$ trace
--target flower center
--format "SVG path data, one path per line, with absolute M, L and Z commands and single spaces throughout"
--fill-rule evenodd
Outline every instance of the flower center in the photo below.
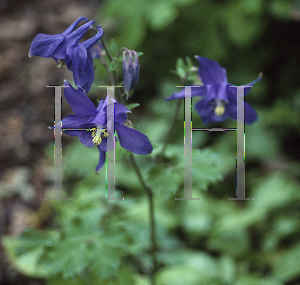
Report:
M 102 129 L 98 127 L 96 128 L 92 128 L 91 130 L 93 131 L 91 135 L 93 137 L 92 141 L 94 144 L 95 145 L 100 145 L 102 141 L 102 139 L 107 138 L 108 134 L 106 129 Z
M 216 100 L 216 105 L 214 109 L 215 114 L 218 116 L 222 116 L 224 114 L 225 110 L 225 102 L 219 99 Z

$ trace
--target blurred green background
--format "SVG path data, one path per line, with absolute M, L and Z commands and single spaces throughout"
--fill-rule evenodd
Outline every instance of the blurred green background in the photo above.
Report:
M 213 0 L 111 0 L 102 2 L 93 17 L 104 30 L 104 38 L 110 47 L 112 37 L 118 47 L 125 47 L 144 53 L 140 58 L 140 80 L 129 103 L 141 103 L 129 116 L 135 128 L 148 136 L 155 149 L 151 155 L 137 157 L 138 164 L 149 185 L 153 187 L 157 228 L 159 270 L 155 276 L 156 284 L 189 285 L 214 284 L 293 285 L 300 284 L 300 109 L 300 54 L 299 50 L 300 20 L 300 1 L 296 0 Z M 72 201 L 54 201 L 41 207 L 50 207 L 50 223 L 41 231 L 31 226 L 18 237 L 6 236 L 1 240 L 10 263 L 24 275 L 40 278 L 39 282 L 51 285 L 104 284 L 150 284 L 149 271 L 152 267 L 149 252 L 149 219 L 147 198 L 130 164 L 128 154 L 116 143 L 116 197 L 124 197 L 125 201 L 97 201 L 101 197 L 105 197 L 105 168 L 96 176 L 94 170 L 98 161 L 98 150 L 85 148 L 77 138 L 63 137 L 63 150 L 64 188 L 66 197 L 72 197 Z M 190 57 L 197 68 L 196 54 L 216 61 L 227 70 L 228 81 L 238 86 L 250 82 L 263 72 L 264 78 L 254 86 L 246 99 L 257 111 L 260 120 L 246 127 L 246 197 L 256 199 L 252 201 L 227 201 L 235 196 L 236 164 L 236 132 L 193 132 L 193 197 L 200 197 L 199 201 L 175 201 L 174 197 L 183 197 L 183 105 L 162 165 L 156 165 L 155 156 L 160 151 L 176 106 L 176 101 L 167 102 L 162 99 L 179 90 L 180 79 L 170 71 L 176 69 L 177 58 Z M 96 85 L 108 85 L 108 78 L 100 60 L 95 60 L 96 70 L 95 84 L 89 94 L 94 102 L 105 97 L 105 92 Z M 237 125 L 232 120 L 204 125 L 193 108 L 193 127 L 214 127 L 233 128 Z M 44 152 L 51 172 L 53 161 L 53 143 L 49 143 Z M 118 65 L 117 70 L 121 82 L 122 70 Z M 48 197 L 53 195 L 48 185 Z

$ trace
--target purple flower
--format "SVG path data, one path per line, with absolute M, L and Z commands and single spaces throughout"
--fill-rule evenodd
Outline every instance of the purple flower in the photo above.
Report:
M 220 66 L 217 62 L 204 57 L 196 56 L 196 57 L 200 64 L 198 72 L 203 85 L 191 88 L 192 90 L 192 96 L 205 96 L 199 101 L 198 101 L 195 107 L 198 113 L 201 117 L 204 124 L 207 124 L 211 122 L 218 122 L 223 121 L 229 118 L 237 120 L 237 89 L 229 86 L 233 86 L 229 82 L 228 84 L 226 70 Z M 257 114 L 250 104 L 245 102 L 245 123 L 250 124 L 257 120 Z M 184 89 L 179 92 L 174 93 L 168 98 L 166 98 L 167 101 L 175 99 L 185 98 L 185 91 Z M 254 85 L 257 81 L 261 80 L 262 76 L 259 76 L 257 79 L 243 86 L 249 86 Z M 251 87 L 246 87 L 244 92 L 246 96 L 250 91 Z
M 138 58 L 137 53 L 133 50 L 125 50 L 123 53 L 123 73 L 124 81 L 123 86 L 127 97 L 126 100 L 131 95 L 131 91 L 133 90 L 137 83 L 139 78 L 139 73 L 140 67 Z M 134 56 L 134 61 L 132 60 L 132 56 Z
M 94 59 L 97 58 L 101 58 L 102 54 L 101 56 L 103 48 L 102 43 L 96 43 L 91 49 L 92 58 Z
M 57 62 L 59 58 L 60 60 L 65 59 L 66 55 L 66 50 L 68 46 L 78 43 L 82 37 L 86 32 L 89 28 L 89 27 L 93 25 L 95 21 L 90 21 L 85 17 L 80 17 L 72 24 L 61 34 L 51 35 L 40 33 L 35 37 L 31 45 L 29 52 L 29 57 L 38 56 L 48 58 L 53 57 Z M 75 30 L 76 26 L 83 20 L 88 22 Z
M 75 114 L 69 115 L 62 120 L 62 129 L 73 129 L 64 131 L 64 133 L 73 136 L 78 136 L 81 143 L 90 148 L 95 145 L 98 147 L 100 155 L 98 164 L 96 168 L 96 173 L 98 173 L 105 163 L 106 156 L 106 152 L 112 150 L 107 148 L 107 137 L 114 134 L 107 131 L 107 125 L 111 123 L 107 121 L 107 106 L 108 96 L 105 100 L 101 100 L 97 108 L 93 104 L 86 94 L 73 88 L 66 80 L 64 85 L 69 87 L 64 89 L 64 94 L 67 101 Z M 131 111 L 121 104 L 114 102 L 114 103 L 115 126 L 120 144 L 123 148 L 137 154 L 146 155 L 152 152 L 153 148 L 147 136 L 135 130 L 124 125 L 127 119 L 127 113 Z
M 66 52 L 66 65 L 69 70 L 73 71 L 74 82 L 79 89 L 80 90 L 86 93 L 90 90 L 93 82 L 95 74 L 93 64 L 93 59 L 91 51 L 94 45 L 100 40 L 103 35 L 103 31 L 99 25 L 97 27 L 97 33 L 94 37 L 87 40 L 81 43 L 72 44 L 67 47 Z

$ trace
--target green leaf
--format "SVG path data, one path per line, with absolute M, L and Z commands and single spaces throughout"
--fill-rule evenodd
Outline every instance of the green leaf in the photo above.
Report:
M 112 57 L 113 57 L 117 54 L 118 50 L 118 47 L 114 39 L 111 39 L 109 45 L 108 49 L 109 49 L 110 52 Z
M 176 71 L 177 75 L 181 78 L 184 78 L 186 74 L 187 70 L 187 69 L 182 58 L 178 58 L 176 64 Z
M 291 12 L 292 8 L 291 6 L 292 6 L 290 1 L 276 0 L 274 0 L 269 3 L 269 11 L 277 18 L 281 20 L 285 20 L 290 19 Z
M 195 82 L 198 76 L 198 68 L 195 68 L 193 65 L 192 60 L 188 57 L 186 57 L 186 65 L 182 58 L 177 58 L 176 65 L 176 71 L 172 70 L 170 72 L 179 76 L 179 78 L 184 79 Z
M 192 156 L 192 174 L 193 184 L 197 185 L 198 189 L 207 190 L 208 185 L 212 183 L 216 183 L 222 179 L 222 175 L 221 170 L 226 162 L 225 161 L 222 155 L 218 153 L 214 153 L 212 150 L 208 149 L 201 150 L 199 149 L 193 149 Z
M 95 169 L 99 159 L 99 152 L 96 147 L 90 148 L 86 147 L 80 143 L 76 136 L 73 141 L 68 147 L 63 155 L 63 161 L 62 165 L 63 169 L 63 175 L 66 175 L 68 177 L 86 177 L 90 173 L 95 173 Z
M 2 239 L 2 243 L 5 253 L 8 258 L 10 262 L 18 271 L 27 276 L 39 278 L 46 278 L 50 276 L 50 272 L 44 268 L 37 268 L 37 262 L 43 251 L 43 248 L 41 247 L 32 248 L 31 250 L 26 252 L 21 255 L 16 254 L 17 251 L 23 248 L 22 242 L 18 239 L 13 237 L 5 236 Z
M 295 200 L 299 200 L 300 198 L 299 187 L 298 183 L 291 178 L 287 175 L 283 173 L 278 171 L 267 176 L 254 188 L 252 195 L 254 197 L 254 201 L 250 205 L 251 209 L 263 209 L 267 211 L 273 210 L 286 207 L 290 203 Z
M 212 232 L 211 237 L 208 241 L 208 248 L 210 249 L 217 250 L 230 255 L 240 257 L 244 255 L 249 249 L 250 245 L 250 239 L 248 234 L 246 230 L 240 230 L 240 229 L 229 232 L 224 232 L 219 234 L 217 233 L 218 229 L 216 227 L 216 232 Z
M 274 275 L 286 282 L 293 279 L 299 275 L 300 273 L 300 245 L 298 242 L 298 244 L 294 246 L 281 255 L 277 261 L 275 262 L 274 271 Z
M 181 168 L 174 167 L 170 166 L 159 165 L 152 167 L 148 172 L 148 181 L 150 185 L 155 193 L 155 195 L 161 196 L 166 199 L 168 199 L 171 195 L 175 194 L 177 190 L 179 185 L 183 182 L 183 169 Z
M 117 61 L 113 59 L 112 61 L 107 61 L 107 64 L 109 68 L 109 71 L 112 72 L 116 70 L 118 65 L 118 62 Z
M 132 103 L 127 105 L 126 104 L 126 108 L 130 109 L 131 110 L 135 108 L 140 106 L 140 104 L 138 103 Z
M 237 270 L 236 266 L 237 267 L 234 261 L 231 257 L 224 255 L 226 256 L 221 256 L 219 262 L 219 268 L 220 268 L 219 272 L 219 276 L 224 280 L 225 284 L 234 284 L 235 277 L 236 277 Z
M 276 278 L 268 277 L 270 278 L 261 278 L 257 276 L 249 275 L 245 274 L 241 276 L 239 276 L 239 277 L 235 284 L 236 285 L 254 284 L 257 285 L 284 285 L 284 283 Z
M 159 30 L 165 27 L 176 18 L 177 14 L 177 10 L 174 6 L 173 3 L 161 1 L 159 2 L 153 2 L 153 3 L 149 8 L 148 12 L 146 15 L 149 21 L 151 27 L 155 30 Z
M 157 285 L 163 285 L 167 284 L 178 285 L 186 284 L 193 285 L 208 285 L 206 284 L 215 285 L 220 285 L 222 284 L 219 278 L 215 276 L 211 276 L 208 272 L 202 271 L 199 272 L 199 269 L 195 267 L 182 264 L 175 266 L 165 267 L 158 272 L 156 278 Z
M 240 46 L 248 44 L 251 40 L 256 40 L 263 31 L 264 22 L 262 16 L 261 18 L 260 13 L 252 12 L 256 10 L 250 9 L 244 3 L 249 1 L 239 1 L 239 3 L 233 3 L 227 8 L 228 12 L 223 14 L 225 18 L 224 24 L 226 23 L 230 38 L 231 38 L 234 43 Z M 260 6 L 260 2 L 256 5 Z M 263 9 L 258 9 L 259 12 Z M 256 0 L 251 2 L 257 2 Z
M 79 276 L 74 277 L 65 279 L 61 274 L 49 279 L 47 283 L 47 285 L 80 285 L 84 284 L 101 285 L 120 285 L 135 284 L 134 281 L 134 270 L 129 266 L 121 266 L 116 275 L 100 280 L 97 275 L 92 273 L 89 271 L 84 272 L 84 273 Z
M 114 235 L 108 235 L 102 237 L 95 245 L 93 248 L 93 255 L 91 264 L 88 268 L 98 277 L 100 281 L 112 275 L 115 275 L 118 270 L 121 263 L 121 259 L 123 251 L 122 248 L 123 246 L 125 248 L 123 236 L 121 235 L 118 236 Z

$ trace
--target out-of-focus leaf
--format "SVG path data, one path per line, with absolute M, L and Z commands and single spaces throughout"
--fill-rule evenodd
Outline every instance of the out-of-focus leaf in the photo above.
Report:
M 204 272 L 200 270 L 196 267 L 185 265 L 178 265 L 176 266 L 172 266 L 164 268 L 159 271 L 156 276 L 156 281 L 158 285 L 163 285 L 167 284 L 178 285 L 186 284 L 193 285 L 205 285 L 209 284 L 214 285 L 221 285 L 223 284 L 219 278 L 215 276 L 211 276 L 208 272 Z
M 168 2 L 162 1 L 158 2 L 152 2 L 152 4 L 149 8 L 149 12 L 147 15 L 148 19 L 150 23 L 150 27 L 155 30 L 157 30 L 161 29 L 165 27 L 175 19 L 177 15 L 177 11 L 175 7 Z
M 148 173 L 148 182 L 150 186 L 152 186 L 153 190 L 155 194 L 161 196 L 165 199 L 167 199 L 173 194 L 177 191 L 178 187 L 182 182 L 183 178 L 183 175 L 182 168 L 171 167 L 161 166 L 163 165 L 158 165 L 151 168 Z
M 284 285 L 284 283 L 276 278 L 261 278 L 257 276 L 243 275 L 236 281 L 235 285 L 255 284 L 256 285 Z
M 274 271 L 274 275 L 286 282 L 296 277 L 300 274 L 300 245 L 298 242 L 298 244 L 294 246 L 280 255 L 279 259 L 275 262 Z
M 2 239 L 2 244 L 7 257 L 12 265 L 20 272 L 25 275 L 38 278 L 46 278 L 50 276 L 50 272 L 45 268 L 41 268 L 36 266 L 37 262 L 43 251 L 42 247 L 33 248 L 29 251 L 26 252 L 21 255 L 17 255 L 16 252 L 21 249 L 24 250 L 22 243 L 19 239 L 11 237 L 5 236 Z
M 285 207 L 289 203 L 295 200 L 299 200 L 300 198 L 299 186 L 296 181 L 293 181 L 293 179 L 280 172 L 272 173 L 263 179 L 254 189 L 252 195 L 254 197 L 254 201 L 249 205 L 251 209 L 263 209 L 267 211 L 272 210 L 279 208 Z

